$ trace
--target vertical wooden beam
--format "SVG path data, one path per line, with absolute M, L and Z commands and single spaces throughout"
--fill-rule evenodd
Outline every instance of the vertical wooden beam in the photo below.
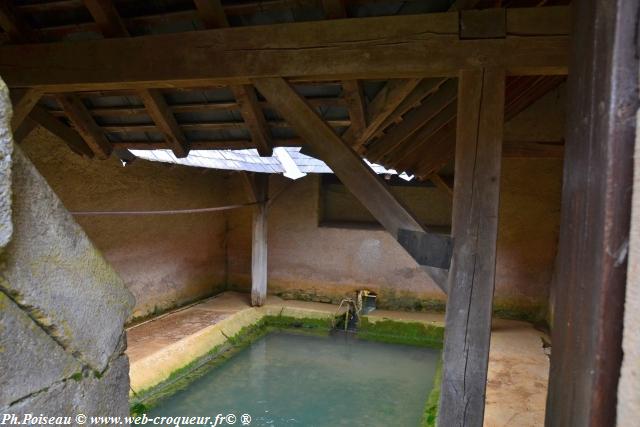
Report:
M 180 128 L 172 112 L 166 102 L 160 90 L 156 89 L 144 89 L 139 91 L 139 95 L 148 111 L 149 115 L 167 139 L 175 156 L 179 158 L 187 156 L 189 151 L 187 139 Z
M 254 84 L 270 103 L 283 117 L 318 156 L 329 165 L 334 172 L 353 194 L 372 214 L 394 238 L 399 239 L 400 234 L 408 232 L 422 233 L 436 243 L 441 245 L 440 249 L 448 250 L 450 242 L 443 240 L 438 240 L 438 236 L 426 233 L 421 225 L 387 188 L 385 184 L 353 150 L 318 114 L 283 78 L 254 79 Z M 442 280 L 442 275 L 428 271 L 435 283 L 446 292 L 445 284 Z M 415 259 L 424 255 L 411 252 L 411 248 L 405 247 Z M 416 241 L 422 239 L 410 239 Z
M 462 427 L 483 426 L 483 421 L 490 338 L 493 293 L 494 289 L 503 121 L 504 113 L 505 74 L 503 70 L 486 69 L 482 70 L 462 70 L 459 76 L 459 97 L 453 211 L 453 235 L 455 244 L 449 277 L 443 376 L 438 423 L 442 427 L 458 426 Z
M 268 126 L 254 88 L 250 85 L 240 85 L 231 87 L 240 109 L 241 114 L 250 133 L 253 142 L 257 147 L 260 156 L 271 156 L 273 153 L 273 145 L 269 127 Z
M 63 94 L 55 96 L 58 102 L 77 131 L 83 138 L 97 157 L 104 160 L 110 156 L 112 148 L 103 131 L 96 123 L 88 110 L 79 97 L 73 94 Z
M 357 80 L 347 80 L 342 82 L 343 96 L 346 102 L 351 122 L 351 126 L 356 134 L 359 134 L 363 132 L 367 126 L 366 104 L 363 89 L 362 82 Z
M 36 89 L 30 88 L 24 91 L 14 104 L 13 109 L 13 114 L 11 122 L 12 131 L 17 131 L 20 126 L 30 113 L 42 96 L 42 92 Z
M 268 262 L 267 226 L 268 220 L 268 196 L 269 174 L 253 173 L 254 174 L 244 173 L 244 178 L 247 185 L 252 202 L 257 203 L 254 209 L 253 215 L 252 234 L 252 281 L 251 296 L 252 306 L 262 306 L 266 301 L 267 294 Z
M 84 0 L 84 3 L 98 26 L 105 37 L 128 37 L 129 33 L 125 25 L 114 6 L 112 0 Z
M 589 426 L 638 425 L 637 419 L 616 422 L 617 387 L 622 357 L 621 347 L 630 217 L 634 145 L 636 140 L 635 115 L 638 109 L 638 74 L 637 33 L 640 2 L 624 0 L 583 0 L 572 3 L 574 28 L 568 82 L 568 106 L 559 246 L 559 259 L 555 292 L 554 324 L 552 331 L 552 349 L 546 417 L 546 426 Z M 633 381 L 637 390 L 638 381 L 636 377 Z

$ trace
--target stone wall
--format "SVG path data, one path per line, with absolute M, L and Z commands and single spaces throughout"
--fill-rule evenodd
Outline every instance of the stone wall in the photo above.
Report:
M 0 222 L 1 237 L 0 249 L 0 413 L 20 416 L 27 414 L 54 416 L 97 415 L 128 416 L 128 360 L 124 352 L 126 346 L 124 323 L 133 308 L 133 298 L 121 279 L 104 259 L 31 163 L 18 148 L 13 149 L 9 129 L 10 105 L 6 87 L 0 79 Z
M 137 300 L 133 315 L 137 317 L 212 295 L 224 289 L 226 278 L 224 213 L 195 214 L 158 216 L 77 216 L 76 220 L 122 278 Z M 20 145 L 70 211 L 138 210 L 155 210 L 223 206 L 226 200 L 225 174 L 215 171 L 137 160 L 124 168 L 115 156 L 105 161 L 83 158 L 75 154 L 60 140 L 39 127 Z

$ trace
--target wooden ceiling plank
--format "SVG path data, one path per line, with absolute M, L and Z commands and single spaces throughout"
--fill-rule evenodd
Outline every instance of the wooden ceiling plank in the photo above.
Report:
M 345 80 L 342 85 L 343 90 L 342 95 L 346 102 L 353 130 L 357 134 L 362 133 L 367 126 L 367 116 L 365 95 L 364 95 L 362 82 L 357 80 Z
M 102 33 L 106 37 L 128 37 L 129 33 L 126 27 L 114 5 L 112 0 L 84 0 L 84 4 L 89 11 Z
M 243 27 L 104 40 L 79 41 L 72 43 L 52 43 L 31 45 L 28 50 L 10 45 L 0 46 L 0 73 L 10 87 L 40 87 L 47 93 L 92 90 L 163 87 L 199 87 L 221 84 L 249 84 L 251 79 L 276 75 L 316 81 L 385 78 L 415 78 L 455 76 L 458 70 L 481 65 L 503 67 L 511 74 L 567 74 L 568 35 L 507 35 L 505 39 L 458 40 L 458 14 L 451 12 L 419 15 L 409 15 Z
M 165 136 L 175 156 L 179 158 L 186 157 L 189 151 L 189 145 L 187 140 L 176 120 L 173 114 L 169 108 L 161 92 L 156 89 L 146 89 L 139 91 L 139 96 L 142 100 L 150 116 L 156 125 Z
M 241 114 L 254 142 L 257 147 L 259 155 L 267 158 L 273 154 L 272 139 L 270 130 L 259 102 L 254 87 L 250 85 L 240 85 L 231 87 L 237 102 L 239 105 Z
M 56 96 L 58 102 L 77 131 L 98 158 L 102 159 L 106 159 L 111 155 L 112 147 L 101 128 L 96 123 L 86 107 L 78 96 L 74 94 L 60 94 Z

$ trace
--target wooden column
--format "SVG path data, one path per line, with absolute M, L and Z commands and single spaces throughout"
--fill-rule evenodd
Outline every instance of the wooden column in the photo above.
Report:
M 557 282 L 554 288 L 555 303 L 550 376 L 545 425 L 550 426 L 616 426 L 617 387 L 622 357 L 622 326 L 625 294 L 633 167 L 633 157 L 636 132 L 635 117 L 638 107 L 638 20 L 640 5 L 638 1 L 616 0 L 583 0 L 572 3 L 574 24 L 568 87 L 567 118 Z M 617 425 L 638 425 L 639 419 L 619 421 Z M 633 386 L 638 387 L 637 377 Z
M 261 306 L 266 302 L 267 290 L 267 277 L 268 273 L 267 268 L 268 253 L 267 236 L 268 204 L 268 188 L 269 174 L 244 174 L 252 201 L 257 203 L 254 209 L 253 218 L 252 243 L 252 285 L 251 296 L 252 306 Z
M 502 139 L 505 87 L 505 72 L 498 69 L 462 70 L 459 76 L 459 86 L 453 210 L 453 229 L 454 247 L 448 285 L 449 292 L 446 313 L 446 328 L 444 352 L 444 366 L 438 425 L 442 427 L 473 426 L 482 427 L 483 420 L 490 337 L 492 306 L 494 288 Z

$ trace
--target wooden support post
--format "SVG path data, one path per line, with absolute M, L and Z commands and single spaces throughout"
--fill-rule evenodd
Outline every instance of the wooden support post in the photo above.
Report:
M 252 279 L 251 298 L 252 306 L 261 306 L 266 302 L 267 290 L 267 278 L 268 274 L 267 265 L 268 256 L 267 233 L 268 207 L 268 196 L 269 174 L 250 174 L 244 173 L 251 200 L 257 204 L 254 210 L 253 217 L 252 244 Z
M 561 224 L 559 237 L 557 282 L 553 288 L 555 302 L 551 360 L 545 426 L 579 426 L 583 427 L 639 425 L 637 417 L 616 419 L 623 407 L 633 407 L 635 402 L 617 389 L 623 352 L 622 346 L 623 318 L 627 280 L 627 260 L 633 175 L 640 172 L 633 167 L 634 149 L 637 143 L 636 115 L 639 107 L 638 88 L 639 63 L 637 46 L 639 2 L 625 0 L 583 0 L 572 3 L 574 24 L 570 64 L 572 71 L 568 80 L 567 127 L 562 194 Z M 633 385 L 637 396 L 638 378 L 627 378 Z M 637 329 L 623 332 L 637 335 Z
M 456 426 L 460 427 L 483 426 L 483 421 L 491 326 L 492 303 L 494 289 L 503 121 L 504 113 L 505 75 L 504 70 L 493 69 L 478 70 L 462 70 L 459 77 L 459 93 L 453 210 L 453 235 L 455 243 L 449 279 L 449 292 L 446 313 L 446 331 L 444 351 L 444 366 L 438 425 L 442 427 Z
M 442 254 L 449 251 L 450 243 L 447 237 L 434 235 L 424 236 L 428 234 L 413 216 L 388 189 L 385 184 L 350 147 L 284 79 L 280 78 L 266 78 L 253 81 L 256 87 L 286 120 L 312 150 L 331 167 L 333 171 L 354 195 L 386 229 L 393 237 L 397 239 L 412 256 L 426 266 L 435 267 L 437 271 L 427 271 L 438 286 L 446 293 L 446 285 L 443 281 Z M 425 262 L 425 257 L 432 258 L 427 254 L 422 252 L 424 237 L 431 243 L 434 263 Z M 421 236 L 412 233 L 423 233 Z

